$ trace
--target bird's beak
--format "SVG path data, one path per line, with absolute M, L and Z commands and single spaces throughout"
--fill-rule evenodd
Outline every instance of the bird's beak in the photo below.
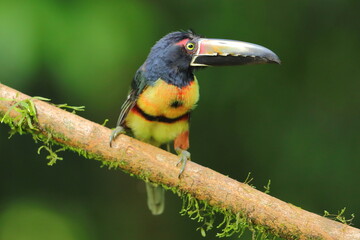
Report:
M 239 65 L 252 64 L 271 63 L 275 63 L 280 64 L 280 60 L 278 56 L 273 52 L 265 47 L 255 44 L 239 41 L 220 39 L 212 39 L 200 38 L 198 41 L 198 46 L 190 64 L 192 66 L 222 66 Z

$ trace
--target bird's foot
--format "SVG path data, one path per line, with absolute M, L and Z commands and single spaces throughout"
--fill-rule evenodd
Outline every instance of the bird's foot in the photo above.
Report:
M 190 152 L 187 151 L 180 148 L 176 148 L 175 150 L 177 153 L 179 157 L 179 160 L 176 165 L 177 167 L 180 163 L 181 165 L 180 171 L 178 177 L 179 177 L 179 179 L 182 174 L 185 168 L 187 161 L 190 160 L 190 156 L 191 156 Z
M 111 133 L 109 143 L 110 147 L 112 147 L 112 143 L 118 135 L 122 133 L 126 133 L 125 129 L 123 129 L 125 128 L 121 126 L 117 126 Z

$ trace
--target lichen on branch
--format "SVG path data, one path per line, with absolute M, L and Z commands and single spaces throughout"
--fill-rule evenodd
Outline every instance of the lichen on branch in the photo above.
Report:
M 53 150 L 54 145 L 59 145 L 56 141 L 52 141 L 52 135 L 49 131 L 44 131 L 40 125 L 38 120 L 36 108 L 33 100 L 39 100 L 49 102 L 50 99 L 38 96 L 34 96 L 26 99 L 21 100 L 5 98 L 0 98 L 0 101 L 8 101 L 12 103 L 11 107 L 3 115 L 0 121 L 0 123 L 4 123 L 10 126 L 9 138 L 10 138 L 17 133 L 21 135 L 26 133 L 31 134 L 35 142 L 41 142 L 42 146 L 39 147 L 37 151 L 38 155 L 42 150 L 46 150 L 48 154 L 46 158 L 49 160 L 48 165 L 52 166 L 58 160 L 63 160 L 63 158 L 57 155 L 60 152 L 66 150 L 66 146 L 61 147 Z M 53 104 L 57 107 L 63 109 L 72 110 L 71 112 L 75 114 L 77 110 L 78 111 L 84 111 L 84 106 L 70 106 L 67 104 Z M 15 117 L 11 117 L 10 114 L 13 110 L 18 113 Z

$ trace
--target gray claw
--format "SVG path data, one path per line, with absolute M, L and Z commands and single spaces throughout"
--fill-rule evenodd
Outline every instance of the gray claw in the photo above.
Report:
M 190 156 L 191 156 L 190 152 L 187 151 L 179 148 L 178 148 L 174 150 L 178 153 L 179 157 L 179 160 L 176 165 L 177 167 L 181 162 L 181 166 L 180 171 L 178 177 L 179 178 L 180 178 L 185 168 L 187 161 L 190 160 Z
M 124 133 L 126 132 L 124 128 L 125 127 L 119 126 L 117 126 L 111 133 L 109 143 L 110 147 L 112 147 L 112 143 L 119 134 Z

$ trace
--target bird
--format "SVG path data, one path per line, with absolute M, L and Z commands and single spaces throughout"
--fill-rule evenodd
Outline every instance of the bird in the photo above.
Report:
M 190 157 L 189 146 L 189 125 L 191 113 L 197 105 L 199 98 L 199 85 L 194 73 L 197 69 L 205 68 L 211 66 L 223 66 L 252 64 L 275 63 L 280 64 L 280 59 L 275 53 L 264 47 L 259 45 L 241 41 L 221 39 L 204 38 L 190 30 L 171 32 L 157 41 L 150 51 L 145 61 L 135 73 L 128 96 L 122 106 L 116 127 L 110 135 L 110 148 L 117 135 L 129 132 L 138 140 L 151 144 L 157 147 L 168 146 L 169 151 L 170 142 L 174 142 L 174 149 L 179 157 L 177 165 L 180 165 L 179 177 L 181 176 Z M 153 215 L 159 215 L 163 213 L 165 205 L 164 188 L 147 181 L 146 186 L 148 207 Z

